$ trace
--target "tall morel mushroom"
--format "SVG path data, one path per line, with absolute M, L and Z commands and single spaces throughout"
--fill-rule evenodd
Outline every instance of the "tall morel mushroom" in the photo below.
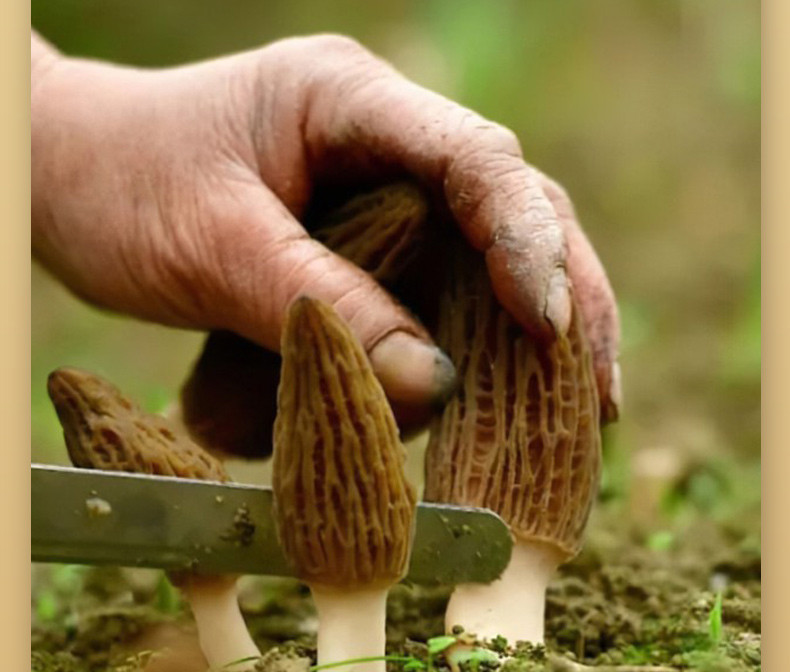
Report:
M 416 497 L 404 474 L 405 453 L 392 412 L 362 347 L 332 307 L 304 296 L 291 305 L 282 339 L 283 366 L 278 397 L 278 413 L 275 424 L 273 482 L 278 533 L 285 552 L 300 578 L 310 586 L 319 618 L 317 649 L 319 665 L 385 654 L 385 623 L 387 590 L 407 573 L 414 528 Z M 383 661 L 360 664 L 351 669 L 368 672 L 384 672 Z
M 583 532 L 597 490 L 600 468 L 599 407 L 591 357 L 578 313 L 574 308 L 569 333 L 547 346 L 529 337 L 498 304 L 492 292 L 484 265 L 459 242 L 441 301 L 437 341 L 457 367 L 461 387 L 432 426 L 426 457 L 425 500 L 490 508 L 508 523 L 516 542 L 511 561 L 500 579 L 489 585 L 470 584 L 457 586 L 446 611 L 446 628 L 458 625 L 484 639 L 502 635 L 512 642 L 519 640 L 543 641 L 545 590 L 556 567 L 579 552 Z
M 64 431 L 64 437 L 72 463 L 79 468 L 129 472 L 225 482 L 229 479 L 221 463 L 192 441 L 167 419 L 144 412 L 109 382 L 89 372 L 71 368 L 60 368 L 49 375 L 48 391 Z M 249 634 L 238 606 L 235 576 L 198 576 L 184 571 L 170 577 L 184 592 L 196 621 L 201 649 L 211 669 L 219 669 L 233 661 L 261 656 Z M 251 669 L 249 665 L 244 666 L 234 665 L 233 670 Z

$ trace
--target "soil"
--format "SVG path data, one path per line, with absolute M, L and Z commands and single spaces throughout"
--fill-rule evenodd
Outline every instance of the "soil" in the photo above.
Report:
M 599 670 L 668 669 L 732 672 L 760 670 L 761 658 L 759 511 L 725 517 L 692 515 L 670 533 L 646 535 L 637 528 L 622 530 L 623 502 L 600 506 L 591 524 L 586 547 L 576 559 L 563 567 L 547 593 L 546 647 L 510 646 L 500 640 L 489 645 L 503 653 L 501 672 L 578 672 L 590 666 Z M 32 671 L 37 672 L 97 672 L 101 670 L 155 672 L 205 670 L 189 614 L 160 571 L 39 566 L 35 567 Z M 265 653 L 258 669 L 274 672 L 303 672 L 314 660 L 315 617 L 307 589 L 294 580 L 244 576 L 240 584 L 241 603 L 252 634 Z M 442 634 L 443 613 L 449 589 L 399 585 L 391 591 L 388 607 L 388 653 L 427 659 L 426 640 Z M 434 662 L 435 670 L 448 669 L 441 654 Z M 391 670 L 402 670 L 402 663 L 389 663 Z M 716 607 L 717 594 L 721 595 L 720 620 Z M 494 664 L 480 663 L 483 672 Z

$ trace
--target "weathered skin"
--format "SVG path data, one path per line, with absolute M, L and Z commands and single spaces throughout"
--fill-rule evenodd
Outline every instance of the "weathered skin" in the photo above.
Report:
M 525 162 L 513 132 L 411 82 L 349 38 L 323 35 L 281 41 L 253 51 L 180 68 L 141 70 L 62 57 L 34 35 L 31 44 L 32 242 L 36 257 L 78 294 L 99 305 L 168 324 L 231 331 L 276 351 L 287 307 L 300 294 L 310 294 L 334 306 L 360 340 L 389 396 L 408 385 L 412 400 L 428 406 L 436 402 L 438 377 L 418 373 L 439 363 L 430 350 L 430 335 L 371 277 L 308 236 L 300 222 L 314 196 L 337 187 L 357 192 L 394 175 L 407 175 L 432 194 L 487 265 L 495 295 L 516 321 L 534 335 L 548 337 L 566 328 L 571 314 L 566 273 L 573 279 L 584 276 L 594 302 L 579 295 L 585 321 L 603 328 L 591 335 L 598 370 L 612 368 L 617 344 L 615 312 L 608 283 L 574 218 L 558 216 L 563 197 L 551 194 L 544 177 Z M 600 375 L 604 399 L 609 393 L 605 374 Z M 416 363 L 408 368 L 398 365 L 409 358 Z
M 109 382 L 89 372 L 72 368 L 60 368 L 49 375 L 48 391 L 64 431 L 65 442 L 72 462 L 76 467 L 218 481 L 227 481 L 228 477 L 221 463 L 192 441 L 170 422 L 164 418 L 144 412 Z

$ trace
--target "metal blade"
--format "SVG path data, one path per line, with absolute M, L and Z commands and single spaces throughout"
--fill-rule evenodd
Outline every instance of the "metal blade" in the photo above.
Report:
M 32 561 L 192 570 L 201 573 L 231 573 L 294 576 L 278 544 L 272 512 L 273 496 L 270 488 L 113 472 L 33 465 L 31 476 L 32 518 Z M 507 525 L 489 510 L 420 503 L 417 513 L 416 533 L 407 581 L 427 585 L 493 581 L 509 563 L 512 542 Z

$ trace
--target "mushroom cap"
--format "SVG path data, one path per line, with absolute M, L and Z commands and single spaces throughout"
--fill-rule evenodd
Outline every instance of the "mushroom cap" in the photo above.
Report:
M 144 412 L 113 385 L 95 374 L 75 368 L 59 368 L 51 373 L 48 380 L 48 391 L 64 431 L 64 437 L 72 463 L 77 467 L 170 476 L 203 480 L 227 481 L 228 477 L 221 463 L 192 441 L 170 422 L 162 417 Z
M 517 539 L 545 542 L 567 557 L 577 554 L 599 481 L 601 456 L 598 398 L 591 357 L 578 309 L 574 306 L 569 333 L 549 345 L 531 338 L 499 305 L 490 286 L 485 266 L 479 258 L 471 258 L 465 247 L 459 246 L 440 308 L 437 344 L 446 351 L 456 366 L 461 386 L 431 427 L 426 457 L 425 500 L 490 508 L 505 519 Z
M 274 429 L 274 456 L 273 481 L 277 527 L 281 545 L 299 577 L 311 585 L 343 589 L 391 585 L 401 579 L 407 570 L 413 535 L 416 501 L 415 493 L 404 475 L 405 452 L 389 405 L 362 346 L 333 308 L 318 301 L 303 296 L 292 304 L 283 333 L 282 344 L 283 367 L 278 396 L 278 413 Z

